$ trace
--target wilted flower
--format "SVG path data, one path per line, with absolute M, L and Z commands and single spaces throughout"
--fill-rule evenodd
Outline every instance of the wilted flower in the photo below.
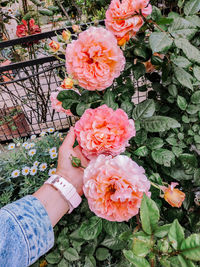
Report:
M 89 29 L 79 34 L 79 36 L 77 40 L 72 41 L 72 43 L 68 44 L 66 51 L 66 66 L 68 74 L 72 75 L 74 79 L 78 80 L 79 85 L 85 89 L 93 91 L 97 90 L 101 91 L 112 85 L 114 79 L 117 78 L 124 69 L 125 63 L 125 59 L 122 51 L 117 45 L 117 41 L 113 34 L 105 29 L 101 27 L 90 27 Z
M 128 142 L 136 133 L 133 119 L 129 120 L 127 114 L 121 109 L 117 109 L 116 111 L 104 105 L 94 109 L 87 109 L 84 113 L 80 119 L 75 125 L 75 133 L 79 144 L 82 149 L 83 154 L 90 159 L 97 156 L 101 154 L 111 155 L 115 156 L 125 151 L 125 147 L 129 146 Z
M 16 169 L 17 170 L 14 170 L 11 174 L 12 177 L 15 178 L 19 176 L 20 175 L 20 171 Z
M 53 42 L 52 40 L 49 44 L 49 46 L 53 52 L 57 52 L 60 48 L 60 44 L 57 42 L 53 40 Z
M 83 190 L 88 202 L 90 209 L 98 216 L 110 221 L 119 221 L 117 222 L 128 221 L 132 217 L 138 214 L 142 199 L 144 193 L 150 196 L 150 183 L 145 175 L 144 169 L 138 165 L 128 157 L 120 155 L 115 157 L 100 155 L 96 160 L 92 160 L 84 172 L 84 185 Z
M 24 37 L 28 35 L 29 35 L 29 31 L 30 29 L 30 32 L 31 36 L 33 34 L 37 34 L 41 32 L 41 30 L 39 26 L 35 24 L 35 20 L 34 19 L 30 19 L 29 22 L 29 29 L 28 28 L 27 21 L 22 19 L 22 24 L 18 25 L 17 26 L 16 35 L 19 37 Z
M 160 186 L 161 189 L 164 193 L 164 197 L 165 201 L 167 201 L 172 207 L 176 207 L 180 208 L 185 198 L 185 193 L 184 193 L 178 189 L 174 188 L 179 184 L 177 183 L 172 182 L 168 187 L 162 186 Z

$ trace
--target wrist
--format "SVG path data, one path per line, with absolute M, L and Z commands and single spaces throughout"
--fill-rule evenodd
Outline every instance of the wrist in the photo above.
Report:
M 72 212 L 74 208 L 78 207 L 82 200 L 76 189 L 73 185 L 73 184 L 68 181 L 63 177 L 57 174 L 53 175 L 44 183 L 50 185 L 57 189 L 66 202 L 68 202 L 69 206 L 69 213 L 71 213 Z

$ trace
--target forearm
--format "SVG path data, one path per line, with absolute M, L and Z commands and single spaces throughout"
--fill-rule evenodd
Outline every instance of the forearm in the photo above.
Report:
M 66 200 L 62 197 L 61 193 L 51 186 L 52 185 L 44 184 L 40 189 L 36 191 L 33 195 L 35 197 L 42 203 L 46 210 L 53 227 L 54 227 L 61 218 L 68 212 L 69 208 L 69 206 Z

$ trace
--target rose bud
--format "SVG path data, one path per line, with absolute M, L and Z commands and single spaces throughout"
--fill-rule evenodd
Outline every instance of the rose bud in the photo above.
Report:
M 55 41 L 51 41 L 49 44 L 49 46 L 53 52 L 57 52 L 59 50 L 60 46 L 60 44 L 59 43 Z
M 69 89 L 73 88 L 74 83 L 72 79 L 70 78 L 65 78 L 62 83 L 61 86 L 63 89 Z
M 62 33 L 62 37 L 65 42 L 69 41 L 69 40 L 71 37 L 71 32 L 67 30 L 64 30 Z
M 79 25 L 73 25 L 72 28 L 75 33 L 76 33 L 80 32 L 80 28 Z

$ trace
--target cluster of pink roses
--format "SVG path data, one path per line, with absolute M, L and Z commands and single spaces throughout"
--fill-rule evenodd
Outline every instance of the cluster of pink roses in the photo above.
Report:
M 151 14 L 152 10 L 152 6 L 149 4 L 149 0 L 112 0 L 108 10 L 107 9 L 106 16 L 106 21 L 105 19 L 106 28 L 113 33 L 116 37 L 119 45 L 123 45 L 132 37 L 136 35 L 136 34 L 142 26 L 144 22 L 143 16 L 144 17 L 146 17 Z
M 130 146 L 128 142 L 136 133 L 133 119 L 129 120 L 127 114 L 121 109 L 117 109 L 116 111 L 104 105 L 94 109 L 87 109 L 79 121 L 75 125 L 75 133 L 79 144 L 82 149 L 83 154 L 89 159 L 91 159 L 90 163 L 84 173 L 84 185 L 83 190 L 89 204 L 90 209 L 97 215 L 108 220 L 122 222 L 120 221 L 128 220 L 138 213 L 143 195 L 144 192 L 149 196 L 150 183 L 144 174 L 145 172 L 143 168 L 139 166 L 128 157 L 119 154 L 125 151 L 125 147 Z

